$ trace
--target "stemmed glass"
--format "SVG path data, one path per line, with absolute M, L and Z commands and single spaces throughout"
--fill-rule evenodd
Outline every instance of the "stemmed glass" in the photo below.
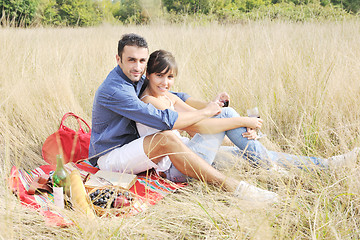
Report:
M 259 111 L 257 107 L 253 107 L 255 108 L 249 109 L 247 111 L 248 117 L 253 117 L 260 118 L 260 116 Z M 264 134 L 259 130 L 258 129 L 256 141 L 257 140 L 261 138 L 266 137 L 266 134 Z

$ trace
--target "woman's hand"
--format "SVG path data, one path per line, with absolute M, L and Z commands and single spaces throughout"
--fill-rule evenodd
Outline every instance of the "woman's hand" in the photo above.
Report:
M 263 120 L 259 118 L 249 117 L 244 117 L 244 126 L 248 128 L 251 128 L 256 130 L 261 129 Z
M 225 92 L 221 92 L 223 93 L 220 93 L 215 97 L 213 101 L 217 103 L 220 107 L 223 107 L 225 102 L 229 102 L 230 100 L 230 96 Z
M 248 139 L 249 140 L 255 140 L 257 137 L 257 132 L 256 130 L 251 128 L 247 128 L 247 132 L 243 133 L 242 135 L 243 137 Z

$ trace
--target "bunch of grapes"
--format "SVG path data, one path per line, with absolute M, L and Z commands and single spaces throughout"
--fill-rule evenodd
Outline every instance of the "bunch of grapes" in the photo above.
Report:
M 107 188 L 105 189 L 98 189 L 90 193 L 89 196 L 93 204 L 104 209 L 109 207 L 114 208 L 120 208 L 130 206 L 132 202 L 134 199 L 128 191 L 118 191 L 115 189 Z

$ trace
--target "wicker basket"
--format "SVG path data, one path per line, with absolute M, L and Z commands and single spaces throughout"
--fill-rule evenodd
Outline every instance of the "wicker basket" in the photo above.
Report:
M 91 201 L 93 208 L 98 216 L 118 216 L 124 214 L 129 213 L 136 199 L 136 197 L 133 193 L 128 190 L 125 190 L 119 187 L 113 186 L 104 186 L 102 187 L 94 188 L 88 191 L 88 195 Z M 127 197 L 125 198 L 129 201 L 129 205 L 125 206 L 120 206 L 120 203 L 118 207 L 113 207 L 112 202 L 117 198 L 119 194 Z M 108 201 L 105 203 L 99 204 L 101 198 L 105 199 L 104 198 Z M 108 193 L 109 198 L 106 197 L 107 193 Z M 94 193 L 98 190 L 98 194 Z

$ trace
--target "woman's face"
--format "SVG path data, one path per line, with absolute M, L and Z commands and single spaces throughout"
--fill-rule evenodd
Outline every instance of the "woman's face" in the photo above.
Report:
M 171 87 L 174 83 L 174 75 L 173 70 L 170 69 L 166 74 L 167 69 L 164 69 L 161 73 L 157 73 L 147 74 L 147 78 L 149 79 L 149 87 L 151 91 L 152 94 L 158 96 L 164 95 Z

